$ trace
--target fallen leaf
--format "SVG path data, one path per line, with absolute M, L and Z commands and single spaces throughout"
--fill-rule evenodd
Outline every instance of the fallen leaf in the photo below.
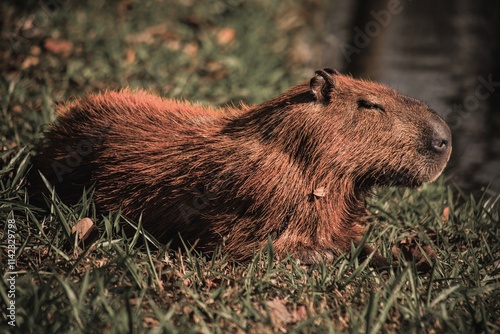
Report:
M 450 208 L 449 207 L 445 207 L 443 210 L 442 217 L 442 222 L 445 223 L 449 220 L 450 210 Z
M 313 195 L 317 197 L 325 197 L 326 195 L 326 189 L 323 187 L 318 187 L 320 188 L 316 188 L 313 192 Z
M 234 29 L 229 27 L 225 27 L 227 28 L 223 28 L 217 32 L 217 43 L 220 45 L 225 45 L 230 43 L 234 40 L 236 33 Z
M 147 316 L 143 318 L 143 324 L 148 328 L 152 328 L 156 327 L 160 324 L 158 320 L 152 317 L 149 317 Z
M 32 66 L 35 66 L 39 64 L 39 58 L 35 56 L 30 56 L 26 57 L 24 61 L 23 61 L 21 65 L 21 69 L 26 69 Z
M 138 33 L 132 34 L 125 37 L 125 41 L 130 44 L 151 44 L 158 40 L 163 41 L 175 41 L 180 44 L 180 39 L 167 25 L 163 24 L 158 24 L 160 25 L 151 26 L 142 31 Z
M 12 107 L 12 111 L 15 113 L 21 113 L 23 110 L 22 106 L 18 104 L 17 104 Z
M 44 48 L 48 51 L 52 53 L 60 56 L 65 58 L 71 55 L 71 54 L 73 50 L 73 43 L 70 41 L 65 40 L 47 39 L 44 44 Z
M 34 45 L 30 47 L 30 54 L 34 56 L 39 56 L 41 52 L 41 50 L 39 46 L 38 45 Z
M 284 325 L 288 323 L 292 320 L 292 317 L 288 311 L 285 305 L 285 301 L 278 298 L 276 298 L 270 301 L 267 301 L 267 306 L 268 306 L 271 319 L 275 327 L 280 328 Z
M 87 240 L 90 244 L 98 235 L 97 229 L 91 219 L 86 217 L 77 222 L 72 228 L 72 233 L 75 234 L 78 241 L 78 245 L 83 249 L 83 242 Z
M 198 52 L 198 45 L 195 43 L 189 43 L 184 46 L 183 51 L 186 55 L 191 56 L 195 56 Z
M 128 48 L 125 53 L 126 63 L 131 64 L 133 64 L 134 63 L 136 59 L 135 50 L 131 48 Z

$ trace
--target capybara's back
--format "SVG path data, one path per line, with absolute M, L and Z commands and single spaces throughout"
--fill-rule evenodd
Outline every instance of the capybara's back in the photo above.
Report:
M 246 259 L 272 239 L 275 252 L 281 256 L 288 252 L 305 261 L 328 260 L 349 249 L 351 242 L 358 242 L 364 232 L 359 220 L 364 214 L 364 199 L 373 185 L 414 187 L 435 179 L 445 167 L 451 152 L 451 134 L 445 122 L 424 104 L 384 86 L 351 78 L 329 69 L 318 70 L 312 80 L 297 85 L 273 99 L 259 105 L 215 109 L 189 103 L 163 99 L 141 91 L 108 92 L 71 102 L 59 108 L 59 120 L 48 130 L 30 175 L 31 193 L 38 196 L 47 189 L 39 177 L 39 172 L 44 175 L 65 202 L 78 201 L 84 187 L 95 186 L 95 202 L 100 212 L 119 211 L 133 219 L 142 219 L 145 229 L 162 242 L 172 242 L 173 247 L 180 246 L 179 235 L 202 250 L 213 251 L 218 244 L 236 260 Z

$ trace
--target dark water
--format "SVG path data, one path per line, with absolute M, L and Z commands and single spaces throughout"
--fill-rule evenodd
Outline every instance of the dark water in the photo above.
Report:
M 453 151 L 451 160 L 445 172 L 450 177 L 465 190 L 478 191 L 488 186 L 491 193 L 500 193 L 500 1 L 443 0 L 439 1 L 421 0 L 383 1 L 379 0 L 339 1 L 331 1 L 324 13 L 325 42 L 323 48 L 323 64 L 330 64 L 357 77 L 367 78 L 387 84 L 406 94 L 425 101 L 448 122 L 453 134 Z

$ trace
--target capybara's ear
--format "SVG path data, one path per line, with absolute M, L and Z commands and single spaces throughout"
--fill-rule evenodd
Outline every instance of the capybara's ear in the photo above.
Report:
M 330 95 L 331 91 L 335 85 L 335 81 L 332 75 L 338 74 L 338 71 L 328 68 L 323 69 L 315 71 L 315 75 L 310 81 L 310 87 L 311 93 L 315 96 L 316 100 L 325 103 L 330 103 Z
M 335 69 L 327 68 L 325 68 L 322 70 L 332 75 L 338 75 L 341 73 Z

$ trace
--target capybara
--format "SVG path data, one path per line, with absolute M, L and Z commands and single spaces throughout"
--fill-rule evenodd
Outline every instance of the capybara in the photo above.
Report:
M 135 220 L 141 218 L 144 228 L 158 240 L 174 247 L 182 246 L 179 236 L 199 250 L 211 252 L 219 245 L 233 260 L 246 260 L 271 240 L 276 254 L 282 257 L 288 253 L 305 262 L 329 261 L 359 242 L 364 232 L 365 200 L 373 186 L 394 186 L 415 187 L 438 178 L 451 154 L 451 133 L 445 122 L 425 104 L 380 84 L 353 78 L 331 69 L 317 70 L 310 81 L 301 83 L 269 101 L 253 106 L 214 108 L 181 101 L 164 99 L 145 92 L 127 90 L 91 95 L 59 107 L 57 121 L 46 133 L 42 148 L 35 158 L 29 181 L 36 197 L 46 188 L 39 176 L 39 172 L 45 176 L 62 199 L 70 203 L 78 200 L 84 187 L 95 187 L 94 197 L 97 208 L 102 212 L 121 210 L 122 214 Z

